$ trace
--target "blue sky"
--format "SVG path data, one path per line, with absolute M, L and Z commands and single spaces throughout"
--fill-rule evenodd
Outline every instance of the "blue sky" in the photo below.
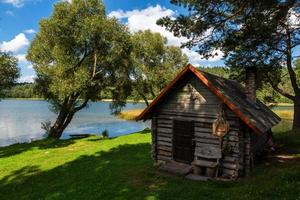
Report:
M 3 51 L 11 51 L 19 60 L 19 65 L 21 68 L 21 76 L 20 81 L 32 81 L 35 75 L 32 65 L 26 61 L 25 57 L 28 46 L 38 30 L 38 24 L 40 19 L 48 17 L 51 14 L 53 6 L 59 0 L 0 0 L 0 49 Z M 130 31 L 134 32 L 140 30 L 152 29 L 152 31 L 159 32 L 163 35 L 168 38 L 170 45 L 180 45 L 184 38 L 175 38 L 172 33 L 168 32 L 155 24 L 157 19 L 164 16 L 172 16 L 181 11 L 181 8 L 170 4 L 168 0 L 116 0 L 104 0 L 107 12 L 108 15 L 116 17 L 129 26 Z M 224 64 L 221 60 L 221 54 L 218 56 L 207 61 L 202 59 L 196 52 L 186 49 L 182 50 L 188 55 L 191 63 L 197 65 L 211 66 Z

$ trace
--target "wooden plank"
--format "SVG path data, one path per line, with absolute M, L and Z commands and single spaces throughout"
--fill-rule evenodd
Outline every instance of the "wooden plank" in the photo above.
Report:
M 157 159 L 160 160 L 164 161 L 168 161 L 172 160 L 172 158 L 168 156 L 158 155 L 157 154 Z
M 196 160 L 191 164 L 198 166 L 204 167 L 208 167 L 213 168 L 217 166 L 217 162 L 210 161 L 204 160 Z
M 212 133 L 199 132 L 195 132 L 195 137 L 208 139 L 212 139 L 219 140 L 219 138 L 218 137 L 211 134 Z
M 205 158 L 214 159 L 212 158 L 218 159 L 222 157 L 222 154 L 221 149 L 210 145 L 203 145 L 201 146 L 196 148 L 195 151 L 195 156 Z
M 172 138 L 173 136 L 173 134 L 171 133 L 164 133 L 160 132 L 156 134 L 158 135 L 156 136 L 167 137 Z
M 228 169 L 220 167 L 221 172 L 224 174 L 231 176 L 231 177 L 236 178 L 237 176 L 237 171 L 236 170 Z
M 225 156 L 221 159 L 226 162 L 230 162 L 234 163 L 237 162 L 238 158 L 229 156 Z
M 168 146 L 158 145 L 157 148 L 159 150 L 167 151 L 172 152 L 172 147 Z
M 160 150 L 157 151 L 158 155 L 170 157 L 172 157 L 172 152 Z
M 172 144 L 173 143 L 161 141 L 157 141 L 158 146 L 159 145 L 166 146 L 170 146 L 171 148 Z
M 196 137 L 195 139 L 196 143 L 200 143 L 211 144 L 220 145 L 220 141 L 215 139 L 210 139 L 198 138 Z
M 230 169 L 234 170 L 238 170 L 238 165 L 236 164 L 225 162 L 222 163 L 222 168 Z
M 157 139 L 157 141 L 172 142 L 172 138 L 168 137 L 164 137 L 158 136 Z
M 162 133 L 165 134 L 172 134 L 172 129 L 162 128 L 158 128 L 157 131 L 158 134 Z

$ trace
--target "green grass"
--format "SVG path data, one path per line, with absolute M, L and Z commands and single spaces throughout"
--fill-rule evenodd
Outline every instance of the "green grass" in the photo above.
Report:
M 0 199 L 97 199 L 106 200 L 125 199 L 159 200 L 220 199 L 251 199 L 255 200 L 276 199 L 300 199 L 300 133 L 287 131 L 280 127 L 276 127 L 276 140 L 278 144 L 278 154 L 289 156 L 285 158 L 268 158 L 257 164 L 255 169 L 249 176 L 233 182 L 219 182 L 215 181 L 201 182 L 190 181 L 178 176 L 172 176 L 160 173 L 156 170 L 150 157 L 150 133 L 146 131 L 111 139 L 103 139 L 99 137 L 93 137 L 77 140 L 54 141 L 49 139 L 38 141 L 28 144 L 18 144 L 7 147 L 0 148 Z

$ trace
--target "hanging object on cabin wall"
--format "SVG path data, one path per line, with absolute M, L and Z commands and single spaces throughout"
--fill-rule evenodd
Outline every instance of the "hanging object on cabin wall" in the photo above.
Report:
M 217 119 L 213 122 L 213 135 L 217 136 L 222 138 L 224 135 L 228 133 L 230 126 L 228 122 L 226 121 L 225 116 L 224 106 L 225 105 L 221 104 Z

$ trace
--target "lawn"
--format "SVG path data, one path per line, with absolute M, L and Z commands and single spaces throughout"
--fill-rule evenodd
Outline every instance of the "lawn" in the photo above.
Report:
M 30 144 L 19 144 L 0 148 L 0 199 L 100 199 L 104 200 L 125 199 L 159 200 L 172 199 L 184 200 L 195 199 L 251 199 L 255 200 L 270 199 L 300 199 L 300 133 L 286 131 L 286 127 L 280 125 L 275 128 L 278 147 L 278 154 L 259 163 L 250 175 L 235 182 L 219 182 L 215 181 L 197 182 L 187 180 L 182 177 L 163 174 L 156 170 L 150 157 L 150 136 L 149 131 L 145 131 L 112 139 L 103 139 L 99 137 L 92 137 L 79 140 L 66 140 L 62 141 L 46 140 L 37 141 Z M 287 120 L 283 122 L 289 125 L 291 121 Z

